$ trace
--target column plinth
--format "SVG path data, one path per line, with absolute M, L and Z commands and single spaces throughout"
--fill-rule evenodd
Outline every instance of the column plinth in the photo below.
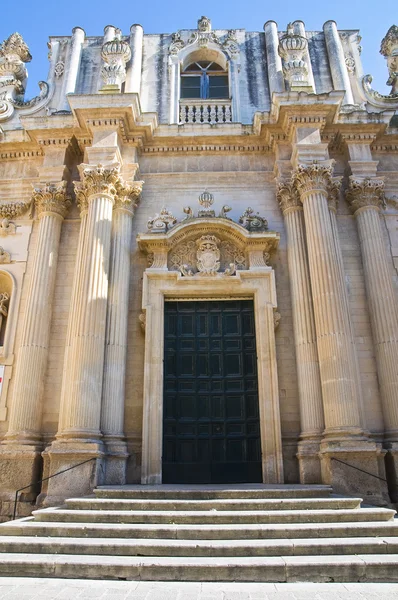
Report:
M 13 491 L 39 478 L 39 469 L 41 446 L 41 428 L 43 384 L 47 362 L 53 298 L 60 237 L 63 220 L 71 203 L 66 190 L 66 181 L 59 184 L 48 184 L 34 190 L 33 196 L 39 220 L 39 229 L 30 282 L 28 290 L 22 332 L 21 344 L 18 350 L 14 389 L 8 430 L 1 449 L 4 481 L 0 477 L 2 493 L 8 489 Z
M 335 237 L 327 203 L 337 197 L 341 179 L 332 178 L 333 163 L 329 161 L 298 166 L 294 176 L 294 182 L 303 204 L 307 238 L 309 265 L 316 331 L 325 422 L 325 434 L 321 445 L 322 475 L 325 482 L 332 484 L 335 490 L 347 493 L 367 493 L 368 499 L 377 504 L 385 502 L 383 495 L 384 490 L 378 481 L 334 460 L 337 458 L 380 477 L 380 449 L 363 433 L 355 349 L 348 308 L 347 292 L 341 272 L 336 246 L 340 243 Z
M 61 502 L 67 495 L 88 493 L 101 480 L 103 451 L 102 436 L 100 430 L 101 403 L 104 361 L 105 339 L 113 204 L 116 193 L 116 184 L 119 179 L 119 165 L 93 167 L 95 166 L 81 165 L 81 182 L 74 185 L 82 217 L 76 261 L 65 353 L 59 422 L 56 438 L 45 457 L 50 463 L 49 472 L 53 473 L 75 465 L 90 458 L 98 459 L 49 481 L 45 505 Z
M 385 437 L 386 447 L 398 449 L 398 309 L 396 295 L 389 270 L 387 258 L 380 221 L 380 213 L 384 200 L 384 181 L 379 178 L 358 178 L 351 175 L 346 197 L 356 218 L 360 242 L 365 281 L 376 359 L 385 427 Z M 394 450 L 394 461 L 397 477 L 398 471 L 397 454 Z
M 294 186 L 290 183 L 281 183 L 278 188 L 278 200 L 284 216 L 287 238 L 289 278 L 291 290 L 297 373 L 299 390 L 301 431 L 297 454 L 300 470 L 300 482 L 307 484 L 321 482 L 321 468 L 319 454 L 320 444 L 324 427 L 324 421 L 321 386 L 313 307 L 312 303 L 308 259 L 306 249 L 303 209 Z
M 126 462 L 128 457 L 126 441 L 124 435 L 124 412 L 127 345 L 129 287 L 130 283 L 130 258 L 132 231 L 132 221 L 138 198 L 141 192 L 143 181 L 117 185 L 117 196 L 113 210 L 112 239 L 110 267 L 110 275 L 106 335 L 103 392 L 101 418 L 101 428 L 106 449 L 105 476 L 105 484 L 123 485 L 126 479 Z

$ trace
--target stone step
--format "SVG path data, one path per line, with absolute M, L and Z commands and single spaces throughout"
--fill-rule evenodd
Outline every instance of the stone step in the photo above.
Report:
M 152 524 L 131 525 L 120 523 L 93 523 L 46 522 L 28 518 L 0 524 L 0 536 L 40 536 L 94 538 L 128 538 L 196 540 L 289 539 L 318 538 L 338 538 L 345 537 L 349 539 L 361 537 L 393 537 L 398 536 L 398 519 L 386 521 L 373 522 L 321 523 L 290 523 L 288 526 L 284 523 L 266 525 L 262 524 L 243 525 L 235 524 L 221 525 L 186 525 L 168 524 L 164 525 Z
M 72 498 L 65 501 L 65 508 L 73 510 L 114 510 L 119 511 L 123 510 L 168 511 L 202 511 L 206 510 L 251 511 L 294 510 L 351 509 L 359 509 L 362 498 L 347 498 L 331 497 L 333 498 L 267 499 L 261 499 L 187 500 L 155 499 L 118 499 L 96 498 Z
M 296 523 L 327 523 L 373 521 L 391 521 L 396 513 L 394 510 L 373 508 L 324 510 L 252 511 L 137 511 L 77 510 L 55 509 L 34 510 L 32 514 L 37 521 L 45 521 L 79 523 L 109 523 L 182 524 L 262 524 L 283 523 L 284 525 Z
M 227 499 L 242 499 L 315 498 L 328 497 L 332 492 L 332 487 L 325 485 L 276 485 L 253 484 L 245 486 L 225 486 L 221 485 L 191 486 L 168 485 L 150 486 L 131 485 L 121 486 L 100 486 L 93 491 L 98 498 L 143 499 L 202 500 Z
M 43 554 L 36 555 L 13 554 L 0 556 L 0 576 L 23 576 L 40 577 L 144 580 L 179 581 L 241 581 L 264 582 L 293 582 L 301 581 L 324 582 L 364 582 L 369 581 L 398 582 L 398 554 L 361 554 L 354 556 L 313 556 L 245 557 L 155 557 L 95 556 L 86 556 Z
M 2 536 L 0 540 L 0 553 L 50 554 L 107 555 L 118 556 L 183 556 L 220 557 L 249 556 L 283 556 L 370 554 L 398 554 L 398 537 L 336 538 L 329 538 L 319 539 L 313 538 L 288 540 L 284 539 L 264 540 L 179 540 L 169 539 L 165 540 L 97 538 L 46 537 L 23 538 L 16 536 Z

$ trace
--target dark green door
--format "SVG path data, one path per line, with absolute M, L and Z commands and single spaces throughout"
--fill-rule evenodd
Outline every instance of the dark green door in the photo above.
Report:
M 165 302 L 164 406 L 163 419 L 163 483 L 218 483 L 261 482 L 261 456 L 256 347 L 253 302 L 248 300 L 233 301 L 179 301 Z

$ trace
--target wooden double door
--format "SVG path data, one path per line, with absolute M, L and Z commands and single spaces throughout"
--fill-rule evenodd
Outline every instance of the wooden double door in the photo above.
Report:
M 165 324 L 163 434 L 162 483 L 237 483 L 262 481 L 256 343 L 253 301 L 249 300 L 230 301 L 165 301 Z

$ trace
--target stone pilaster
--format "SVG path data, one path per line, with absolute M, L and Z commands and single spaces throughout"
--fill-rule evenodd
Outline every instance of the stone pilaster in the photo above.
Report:
M 124 436 L 124 412 L 127 345 L 129 289 L 130 279 L 130 257 L 132 233 L 132 221 L 138 198 L 141 192 L 143 182 L 131 182 L 117 185 L 117 195 L 113 211 L 112 237 L 109 290 L 107 317 L 103 393 L 101 415 L 101 427 L 106 448 L 105 483 L 121 485 L 125 483 L 126 475 L 126 461 L 128 457 L 127 448 Z
M 47 361 L 54 289 L 62 224 L 71 202 L 66 190 L 66 181 L 59 184 L 48 184 L 34 190 L 33 196 L 39 220 L 37 240 L 23 321 L 21 343 L 18 352 L 13 397 L 8 432 L 5 437 L 4 446 L 1 450 L 3 468 L 1 473 L 7 480 L 1 481 L 2 492 L 8 488 L 14 490 L 38 479 L 38 463 L 40 459 L 41 441 L 42 392 Z
M 394 458 L 396 474 L 398 474 L 398 321 L 398 312 L 397 301 L 389 270 L 380 221 L 380 213 L 384 200 L 384 181 L 379 178 L 359 178 L 351 175 L 346 197 L 356 218 L 360 242 L 372 331 L 375 347 L 377 367 L 385 426 L 385 439 L 387 447 L 391 448 Z
M 321 386 L 313 307 L 312 302 L 309 268 L 306 248 L 303 209 L 294 186 L 290 183 L 281 183 L 278 187 L 278 199 L 284 218 L 287 235 L 288 263 L 292 302 L 297 371 L 299 388 L 301 431 L 298 452 L 298 456 L 300 471 L 300 482 L 307 484 L 321 482 L 321 471 L 319 455 L 320 444 L 324 427 L 324 421 Z
M 334 460 L 338 459 L 379 476 L 378 452 L 375 444 L 365 437 L 361 425 L 360 402 L 358 393 L 355 350 L 348 310 L 347 291 L 341 276 L 335 238 L 329 211 L 328 200 L 335 197 L 341 181 L 332 177 L 333 164 L 330 160 L 319 163 L 298 166 L 294 175 L 294 181 L 304 208 L 311 282 L 325 419 L 325 435 L 321 446 L 322 472 L 324 481 L 332 484 L 337 491 L 356 493 L 366 493 L 369 500 L 378 503 L 383 502 L 382 489 L 378 481 Z
M 98 471 L 102 466 L 103 446 L 101 441 L 100 422 L 104 358 L 112 220 L 112 213 L 116 191 L 115 186 L 119 179 L 119 165 L 106 166 L 81 165 L 81 183 L 74 185 L 81 210 L 82 220 L 79 239 L 65 352 L 59 423 L 57 436 L 48 453 L 50 463 L 49 472 L 53 473 L 77 464 L 91 458 L 96 459 L 63 475 L 49 480 L 46 504 L 58 503 L 64 499 L 64 494 L 85 494 L 98 482 Z

